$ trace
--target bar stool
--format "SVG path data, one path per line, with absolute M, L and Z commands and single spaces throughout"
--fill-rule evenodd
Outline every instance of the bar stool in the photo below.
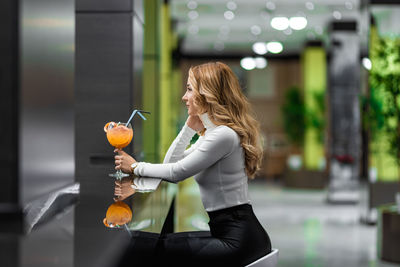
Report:
M 246 267 L 276 267 L 278 262 L 279 249 L 272 249 L 271 253 L 270 253 L 259 259 L 245 266 Z

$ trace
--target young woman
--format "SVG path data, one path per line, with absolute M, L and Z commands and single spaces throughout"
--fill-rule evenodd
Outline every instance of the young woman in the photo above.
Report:
M 188 118 L 184 126 L 170 147 L 162 164 L 139 162 L 121 150 L 115 158 L 116 169 L 120 169 L 126 173 L 133 173 L 139 176 L 158 177 L 171 182 L 179 182 L 193 175 L 199 186 L 203 204 L 209 216 L 210 232 L 175 233 L 160 237 L 157 257 L 169 266 L 184 264 L 191 267 L 193 263 L 202 264 L 222 264 L 222 266 L 244 266 L 271 252 L 270 239 L 253 212 L 248 195 L 248 178 L 253 178 L 261 163 L 262 157 L 258 123 L 250 114 L 249 104 L 242 92 L 237 78 L 228 66 L 219 62 L 192 67 L 189 72 L 186 92 L 182 98 L 188 109 Z M 124 197 L 131 188 L 121 183 L 115 190 L 116 195 Z M 201 134 L 196 143 L 186 150 L 195 132 Z

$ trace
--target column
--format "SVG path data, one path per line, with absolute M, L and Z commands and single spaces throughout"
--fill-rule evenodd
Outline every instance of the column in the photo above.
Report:
M 159 114 L 159 88 L 160 84 L 159 80 L 160 50 L 159 46 L 160 38 L 159 22 L 160 10 L 160 0 L 146 0 L 144 3 L 145 21 L 144 42 L 143 82 L 143 109 L 151 112 L 150 119 L 143 124 L 143 148 L 145 161 L 150 162 L 159 162 Z
M 19 188 L 20 184 L 18 172 L 19 140 L 18 142 L 19 134 L 18 130 L 19 122 L 19 116 L 18 112 L 19 108 L 19 50 L 19 40 L 18 36 L 19 32 L 19 2 L 12 0 L 5 0 L 0 3 L 0 82 L 1 97 L 0 98 L 0 109 L 2 116 L 2 125 L 0 143 L 2 153 L 0 155 L 0 170 L 1 174 L 0 185 L 0 225 L 10 230 L 19 230 L 22 225 L 22 211 L 20 203 L 20 195 Z
M 325 113 L 323 109 L 325 102 L 325 93 L 327 84 L 326 61 L 326 52 L 321 42 L 316 41 L 307 43 L 304 51 L 302 57 L 304 88 L 304 92 L 305 106 L 307 111 L 307 115 L 312 115 L 313 118 L 323 124 L 325 121 Z M 304 160 L 305 168 L 309 170 L 320 170 L 325 168 L 324 130 L 324 127 L 319 127 L 319 129 L 310 125 L 310 116 L 307 116 L 308 120 L 305 134 L 304 149 Z M 323 103 L 319 103 L 322 99 Z
M 142 97 L 142 67 L 144 21 L 143 6 L 143 1 L 121 0 L 117 1 L 99 0 L 76 0 L 76 15 L 75 108 L 75 131 L 76 151 L 75 155 L 76 169 L 76 180 L 81 183 L 80 197 L 83 204 L 86 197 L 98 202 L 98 207 L 94 208 L 88 217 L 85 208 L 78 205 L 75 211 L 76 226 L 89 225 L 94 228 L 103 227 L 97 218 L 104 218 L 104 213 L 113 200 L 114 180 L 107 175 L 114 172 L 114 148 L 108 143 L 103 127 L 107 121 L 126 122 L 134 108 L 141 107 Z M 104 245 L 100 239 L 95 244 L 89 238 L 83 239 L 77 234 L 75 239 L 74 254 L 75 267 L 91 265 L 90 259 L 94 259 L 99 255 L 87 255 L 83 247 L 88 246 L 100 247 Z M 140 117 L 135 117 L 132 122 L 134 134 L 132 143 L 124 149 L 128 153 L 140 151 L 141 138 Z M 75 227 L 74 231 L 79 233 L 82 229 Z M 133 155 L 139 159 L 140 155 Z
M 160 30 L 161 28 L 160 37 L 161 52 L 160 77 L 160 108 L 159 112 L 160 120 L 160 155 L 162 159 L 167 151 L 173 139 L 172 128 L 173 130 L 173 124 L 171 110 L 171 100 L 172 96 L 171 85 L 172 63 L 171 33 L 170 11 L 169 4 L 169 0 L 164 0 L 161 9 L 161 16 L 160 24 L 161 22 Z
M 354 202 L 358 201 L 358 186 L 360 171 L 361 149 L 361 128 L 359 96 L 360 92 L 360 52 L 359 37 L 356 30 L 357 25 L 355 21 L 347 22 L 333 22 L 331 27 L 330 42 L 329 85 L 329 118 L 330 125 L 329 130 L 330 144 L 329 142 L 330 171 L 329 175 L 330 179 L 328 194 L 328 201 L 333 202 Z

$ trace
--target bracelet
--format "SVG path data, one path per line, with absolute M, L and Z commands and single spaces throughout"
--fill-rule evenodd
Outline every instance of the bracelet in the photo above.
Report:
M 132 174 L 135 175 L 134 171 L 137 166 L 138 166 L 138 162 L 136 162 L 131 165 L 132 170 Z
M 136 178 L 132 178 L 131 182 L 131 186 L 130 184 L 131 188 L 132 188 L 136 190 L 137 189 L 138 189 L 137 185 L 134 183 L 134 179 Z

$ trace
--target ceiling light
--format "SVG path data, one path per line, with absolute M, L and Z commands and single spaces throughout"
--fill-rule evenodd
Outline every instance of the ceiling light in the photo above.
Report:
M 311 2 L 306 2 L 305 5 L 308 10 L 314 10 L 314 4 Z
M 265 43 L 263 42 L 257 42 L 253 44 L 252 48 L 254 52 L 255 53 L 261 55 L 263 55 L 267 53 L 267 48 Z
M 234 14 L 232 11 L 225 11 L 224 14 L 225 19 L 230 20 L 234 19 L 235 15 Z
M 266 3 L 266 8 L 270 10 L 275 10 L 276 6 L 274 2 L 269 1 L 269 2 Z
M 254 59 L 255 58 L 250 57 L 246 57 L 242 59 L 241 58 L 240 64 L 243 69 L 247 70 L 251 70 L 255 68 L 256 67 L 256 63 Z
M 342 16 L 342 14 L 338 11 L 333 11 L 333 17 L 338 20 L 341 20 Z
M 372 63 L 370 59 L 365 57 L 362 59 L 362 63 L 365 69 L 370 70 L 371 70 L 372 66 Z
M 237 4 L 235 2 L 231 1 L 229 1 L 226 6 L 227 6 L 228 9 L 232 10 L 236 10 L 237 6 Z
M 188 27 L 188 32 L 191 34 L 196 35 L 199 31 L 199 27 L 196 25 L 193 24 Z
M 267 50 L 272 53 L 275 54 L 282 52 L 283 48 L 282 44 L 279 42 L 268 42 L 266 46 L 267 46 Z
M 289 27 L 289 22 L 288 18 L 284 17 L 274 17 L 271 21 L 271 25 L 274 29 L 279 30 L 284 30 Z
M 304 17 L 291 17 L 289 21 L 289 24 L 292 29 L 296 30 L 300 30 L 304 29 L 307 25 L 307 19 Z
M 258 35 L 261 34 L 261 27 L 257 25 L 252 25 L 250 29 L 252 34 L 254 35 Z
M 260 69 L 264 69 L 267 65 L 267 60 L 263 57 L 257 57 L 253 60 L 255 61 L 256 68 Z
M 345 3 L 345 7 L 350 10 L 354 9 L 353 8 L 353 4 L 349 1 L 346 1 Z
M 197 19 L 199 15 L 197 11 L 192 10 L 188 12 L 188 17 L 192 20 L 196 19 L 196 17 Z
M 189 1 L 187 4 L 188 9 L 192 9 L 190 10 L 196 9 L 198 5 L 196 1 Z

